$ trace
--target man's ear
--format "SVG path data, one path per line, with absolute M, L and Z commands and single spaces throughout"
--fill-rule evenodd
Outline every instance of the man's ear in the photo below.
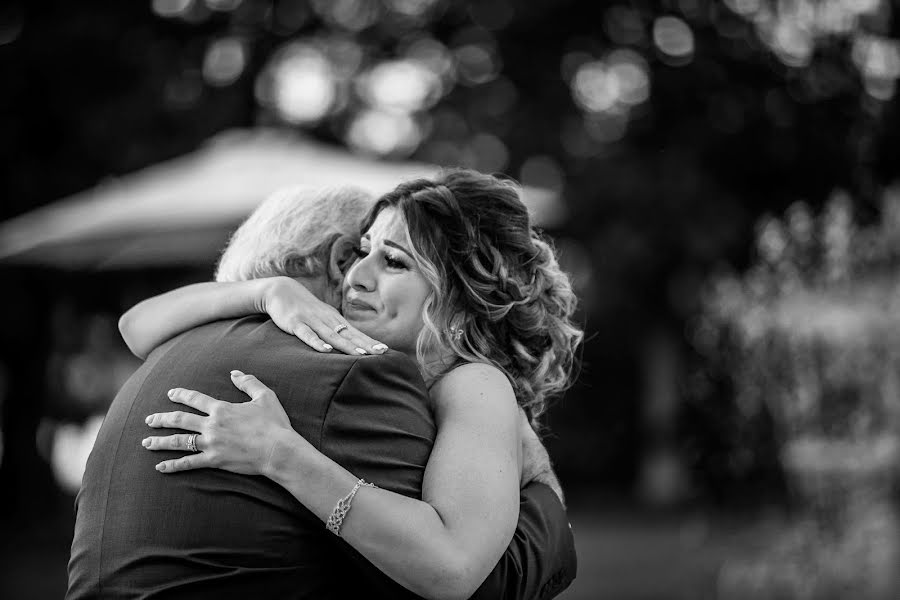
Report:
M 358 239 L 356 236 L 346 235 L 342 235 L 332 244 L 328 267 L 328 277 L 330 281 L 341 281 L 346 271 L 354 257 L 353 249 Z

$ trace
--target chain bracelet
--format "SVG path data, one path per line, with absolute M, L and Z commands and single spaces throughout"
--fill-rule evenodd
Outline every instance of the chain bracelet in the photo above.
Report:
M 366 482 L 364 479 L 359 479 L 354 486 L 348 495 L 338 501 L 327 520 L 326 525 L 327 529 L 336 535 L 340 536 L 340 532 L 344 519 L 349 512 L 351 507 L 352 501 L 360 487 L 377 487 L 375 484 Z

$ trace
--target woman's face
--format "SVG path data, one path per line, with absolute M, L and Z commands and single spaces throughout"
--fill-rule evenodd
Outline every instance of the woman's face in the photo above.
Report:
M 430 292 L 430 286 L 416 264 L 410 251 L 406 226 L 396 208 L 389 207 L 381 211 L 371 226 L 362 236 L 357 252 L 358 258 L 346 274 L 343 285 L 342 311 L 347 322 L 369 336 L 386 344 L 391 348 L 409 354 L 415 354 L 415 342 L 424 324 L 422 316 L 424 304 Z

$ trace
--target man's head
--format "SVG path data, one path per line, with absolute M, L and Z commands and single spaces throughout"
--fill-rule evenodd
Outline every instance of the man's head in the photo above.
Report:
M 327 188 L 293 187 L 277 191 L 264 201 L 233 234 L 220 259 L 215 276 L 216 281 L 238 281 L 275 276 L 302 278 L 308 283 L 319 283 L 323 287 L 311 290 L 325 300 L 334 303 L 333 292 L 340 293 L 341 269 L 351 256 L 353 245 L 358 242 L 360 224 L 374 201 L 371 195 L 362 189 L 349 186 Z

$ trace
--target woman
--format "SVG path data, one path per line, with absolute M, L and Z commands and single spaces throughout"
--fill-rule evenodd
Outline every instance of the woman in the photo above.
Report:
M 292 429 L 270 390 L 252 376 L 235 371 L 232 382 L 255 399 L 233 406 L 188 390 L 174 390 L 170 398 L 216 417 L 206 419 L 191 442 L 201 452 L 157 465 L 163 473 L 209 466 L 265 475 L 284 487 L 380 569 L 401 584 L 424 597 L 468 597 L 479 586 L 510 541 L 516 522 L 521 467 L 518 408 L 534 421 L 543 410 L 549 397 L 566 387 L 581 332 L 570 322 L 575 302 L 567 276 L 561 272 L 551 248 L 532 231 L 525 208 L 511 183 L 471 171 L 450 171 L 434 181 L 419 180 L 404 184 L 378 201 L 366 221 L 355 261 L 343 281 L 342 317 L 285 278 L 269 286 L 231 284 L 226 288 L 206 286 L 199 294 L 210 294 L 221 317 L 266 308 L 275 322 L 321 351 L 331 336 L 370 336 L 360 343 L 377 340 L 415 357 L 429 385 L 438 433 L 425 474 L 421 501 L 368 486 L 312 447 Z M 122 322 L 141 323 L 134 331 L 160 330 L 166 336 L 177 333 L 167 317 L 180 307 L 155 303 L 141 315 L 131 315 Z M 150 450 L 175 448 L 170 440 L 182 436 L 150 437 L 145 444 Z M 174 412 L 148 416 L 151 427 L 171 426 Z M 205 312 L 191 324 L 210 319 Z

